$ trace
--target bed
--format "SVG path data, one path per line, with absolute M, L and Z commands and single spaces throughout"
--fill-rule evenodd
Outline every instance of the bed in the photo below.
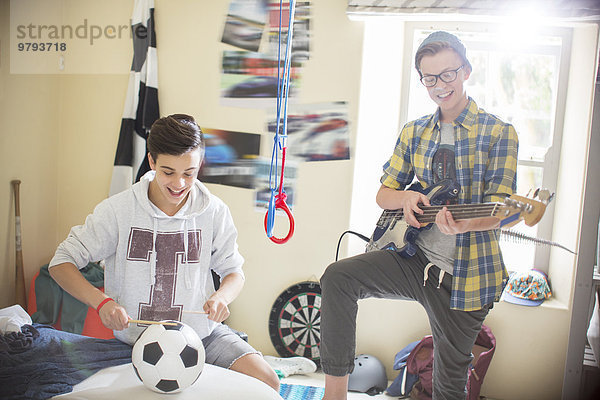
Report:
M 232 400 L 236 399 L 257 400 L 282 400 L 279 394 L 269 386 L 254 378 L 226 369 L 206 364 L 198 380 L 190 387 L 181 392 L 167 395 L 156 393 L 145 387 L 136 375 L 131 364 L 131 347 L 115 339 L 99 339 L 57 330 L 50 326 L 38 324 L 26 325 L 21 326 L 21 332 L 8 333 L 1 336 L 0 347 L 0 398 L 13 400 L 30 399 L 123 399 L 127 400 L 161 398 L 178 399 L 207 399 Z
M 83 324 L 83 335 L 67 332 L 50 325 L 33 323 L 29 314 L 18 305 L 0 310 L 0 318 L 10 322 L 5 324 L 0 323 L 0 328 L 9 326 L 12 321 L 12 333 L 2 332 L 0 343 L 0 398 L 5 399 L 94 399 L 128 400 L 166 398 L 170 399 L 269 400 L 284 400 L 281 396 L 268 385 L 252 377 L 205 363 L 202 374 L 192 386 L 178 393 L 170 394 L 159 394 L 148 389 L 137 377 L 131 363 L 131 347 L 115 339 L 111 332 L 102 326 L 96 313 L 88 313 Z M 35 290 L 30 290 L 29 310 L 32 315 L 35 311 Z M 98 326 L 106 331 L 98 331 Z
M 103 369 L 75 386 L 72 393 L 52 397 L 57 400 L 68 399 L 72 400 L 117 399 L 137 400 L 154 399 L 163 399 L 226 400 L 242 399 L 247 400 L 282 400 L 279 394 L 269 386 L 251 377 L 226 369 L 207 364 L 197 381 L 190 387 L 178 393 L 172 394 L 160 394 L 147 389 L 136 376 L 131 363 Z

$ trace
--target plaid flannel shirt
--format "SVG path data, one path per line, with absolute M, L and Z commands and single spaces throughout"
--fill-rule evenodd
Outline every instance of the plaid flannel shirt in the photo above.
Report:
M 468 105 L 453 123 L 455 135 L 455 156 L 457 180 L 461 187 L 458 202 L 464 204 L 502 201 L 516 190 L 516 181 L 518 138 L 514 127 L 479 108 L 470 97 Z M 469 232 L 456 235 L 456 247 L 450 308 L 465 311 L 477 310 L 499 299 L 508 277 L 499 247 L 497 230 Z M 381 179 L 382 185 L 402 191 L 416 177 L 425 188 L 433 184 L 432 160 L 440 141 L 439 110 L 435 113 L 408 123 L 402 129 L 392 156 L 383 167 L 384 173 Z

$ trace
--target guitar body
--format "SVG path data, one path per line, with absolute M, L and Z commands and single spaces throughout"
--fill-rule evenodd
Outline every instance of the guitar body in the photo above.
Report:
M 391 250 L 399 252 L 402 257 L 412 257 L 416 252 L 416 239 L 421 231 L 431 228 L 432 224 L 419 228 L 415 228 L 409 225 L 402 217 L 390 216 L 390 210 L 384 210 L 380 217 L 375 229 L 366 247 L 366 252 L 377 250 Z M 407 189 L 425 194 L 429 199 L 432 206 L 438 206 L 447 204 L 447 202 L 457 198 L 460 191 L 460 186 L 456 181 L 449 179 L 445 179 L 425 189 L 422 186 L 419 182 L 414 183 Z

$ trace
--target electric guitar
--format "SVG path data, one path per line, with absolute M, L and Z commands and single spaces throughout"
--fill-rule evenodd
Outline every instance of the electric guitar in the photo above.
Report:
M 436 214 L 445 206 L 456 221 L 491 216 L 500 219 L 500 227 L 510 227 L 523 220 L 528 227 L 537 224 L 544 214 L 547 204 L 553 199 L 554 194 L 545 189 L 537 189 L 533 195 L 540 200 L 514 195 L 506 198 L 504 202 L 472 204 L 454 204 L 444 205 L 450 200 L 455 199 L 460 191 L 460 185 L 452 180 L 446 179 L 424 190 L 419 182 L 412 185 L 407 189 L 423 193 L 429 198 L 431 206 L 420 206 L 424 213 L 414 215 L 421 225 L 420 229 L 411 226 L 403 219 L 403 210 L 384 210 L 366 247 L 367 252 L 377 250 L 393 250 L 398 252 L 404 257 L 412 257 L 416 251 L 416 246 L 415 242 L 419 233 L 425 229 L 430 229 L 435 220 Z

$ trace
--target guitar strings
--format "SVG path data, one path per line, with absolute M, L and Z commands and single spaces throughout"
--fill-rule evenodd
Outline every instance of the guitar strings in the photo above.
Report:
M 436 213 L 444 207 L 451 211 L 453 210 L 457 211 L 474 209 L 491 208 L 503 205 L 500 203 L 479 203 L 477 204 L 458 204 L 444 205 L 424 206 L 420 208 L 426 212 L 434 212 Z M 395 214 L 402 213 L 404 210 L 384 210 L 384 213 L 389 214 Z
M 473 210 L 467 211 L 451 212 L 454 218 L 468 218 L 471 216 L 492 216 L 496 214 L 493 208 L 491 208 L 484 210 Z M 405 215 L 402 213 L 398 213 L 394 214 L 390 214 L 382 215 L 381 219 L 384 220 L 402 219 Z M 433 213 L 415 214 L 416 219 L 424 219 L 422 220 L 433 218 L 437 215 L 437 212 Z
M 428 206 L 422 207 L 424 214 L 414 214 L 419 222 L 433 222 L 438 212 L 445 206 L 452 214 L 455 219 L 464 219 L 489 216 L 495 215 L 494 210 L 498 208 L 499 203 L 482 203 L 478 204 L 459 204 L 440 206 Z M 404 215 L 403 210 L 384 210 L 379 222 L 388 223 L 395 219 L 401 219 Z

